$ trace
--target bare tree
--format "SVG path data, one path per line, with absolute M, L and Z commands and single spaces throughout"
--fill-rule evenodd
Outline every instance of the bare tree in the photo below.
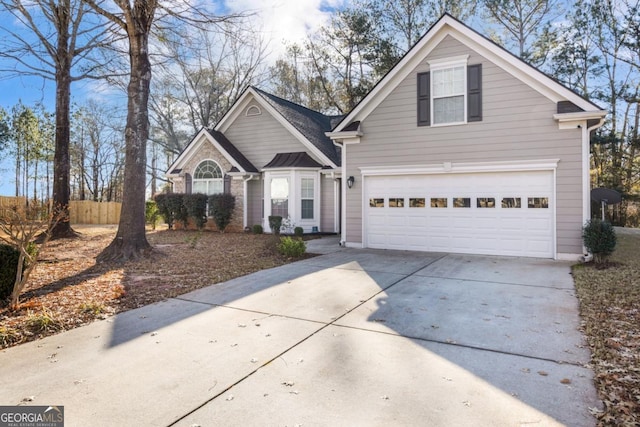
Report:
M 12 68 L 4 71 L 19 74 L 25 73 L 55 81 L 56 87 L 56 113 L 53 198 L 55 209 L 62 209 L 67 217 L 70 192 L 70 174 L 69 151 L 70 127 L 70 94 L 72 81 L 97 77 L 96 72 L 99 65 L 90 61 L 92 50 L 105 45 L 105 32 L 104 23 L 91 18 L 88 6 L 81 0 L 33 0 L 28 2 L 21 0 L 0 0 L 0 9 L 10 14 L 19 24 L 19 29 L 10 26 L 9 20 L 5 21 L 0 30 L 8 35 L 4 44 L 0 49 L 0 56 L 9 59 L 14 64 Z M 69 221 L 59 221 L 51 232 L 51 238 L 75 236 Z
M 128 101 L 125 134 L 125 158 L 124 185 L 126 189 L 123 195 L 122 212 L 117 233 L 113 241 L 97 257 L 97 262 L 124 261 L 148 254 L 151 248 L 146 238 L 145 231 L 146 148 L 149 135 L 149 98 L 152 73 L 150 57 L 150 36 L 154 27 L 161 33 L 167 33 L 174 27 L 176 18 L 188 21 L 194 25 L 219 24 L 231 17 L 220 18 L 206 11 L 196 9 L 186 2 L 182 3 L 171 2 L 165 5 L 157 0 L 113 0 L 115 7 L 104 7 L 95 0 L 84 0 L 98 13 L 117 25 L 121 32 L 126 34 L 130 71 L 127 93 Z

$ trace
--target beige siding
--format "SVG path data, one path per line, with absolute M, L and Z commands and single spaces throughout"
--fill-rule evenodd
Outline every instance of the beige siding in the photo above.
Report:
M 263 225 L 263 217 L 262 213 L 263 207 L 262 203 L 263 193 L 263 185 L 264 181 L 261 179 L 257 180 L 255 179 L 248 182 L 248 226 L 252 226 L 258 224 Z
M 277 120 L 263 107 L 261 115 L 245 116 L 246 107 L 224 133 L 234 146 L 243 153 L 252 164 L 260 171 L 277 153 L 298 152 L 307 151 L 305 146 L 297 139 Z M 248 108 L 254 104 L 250 103 Z M 321 163 L 320 159 L 315 159 Z M 313 154 L 309 153 L 314 158 Z
M 483 63 L 483 121 L 461 125 L 433 127 L 417 127 L 416 74 L 428 70 L 426 59 L 361 123 L 365 135 L 360 143 L 347 147 L 348 165 L 347 175 L 360 176 L 360 166 L 377 166 L 427 165 L 445 162 L 480 162 L 545 159 L 560 159 L 557 171 L 557 253 L 581 253 L 580 231 L 582 219 L 581 130 L 560 130 L 553 117 L 557 105 L 448 35 L 431 53 L 428 59 L 442 58 L 469 54 L 469 65 Z M 356 185 L 347 195 L 347 242 L 362 243 L 362 187 Z
M 321 186 L 321 199 L 320 203 L 321 213 L 321 219 L 320 232 L 331 233 L 337 232 L 335 221 L 336 217 L 335 206 L 336 201 L 335 198 L 335 185 L 334 180 L 330 175 L 321 176 L 320 184 Z

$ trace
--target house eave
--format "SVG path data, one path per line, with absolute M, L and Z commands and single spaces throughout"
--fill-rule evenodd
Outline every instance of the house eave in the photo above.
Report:
M 607 110 L 598 110 L 596 111 L 585 111 L 566 113 L 562 113 L 554 114 L 553 118 L 559 122 L 582 121 L 594 119 L 599 119 L 604 118 L 607 114 Z

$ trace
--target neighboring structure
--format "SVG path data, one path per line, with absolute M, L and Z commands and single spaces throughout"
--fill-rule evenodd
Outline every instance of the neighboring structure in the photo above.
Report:
M 178 192 L 210 194 L 228 192 L 236 196 L 236 209 L 231 228 L 236 230 L 260 224 L 269 232 L 268 215 L 278 215 L 290 220 L 291 225 L 303 227 L 305 232 L 339 232 L 339 213 L 340 187 L 337 174 L 340 166 L 339 150 L 325 134 L 334 127 L 339 118 L 327 116 L 269 94 L 254 87 L 248 87 L 214 129 L 202 129 L 169 168 L 167 176 L 173 183 L 173 191 Z
M 245 224 L 260 223 L 271 213 L 289 213 L 297 225 L 315 226 L 321 231 L 340 231 L 344 245 L 355 247 L 576 259 L 582 252 L 581 227 L 590 216 L 589 145 L 590 131 L 602 125 L 606 112 L 514 56 L 449 15 L 444 15 L 348 115 L 325 134 L 341 149 L 335 150 L 317 132 L 323 127 L 331 127 L 331 119 L 250 87 L 211 133 L 203 129 L 172 166 L 169 175 L 175 183 L 175 191 L 196 189 L 195 177 L 188 178 L 204 159 L 215 160 L 223 172 L 232 176 L 231 193 L 244 196 Z M 307 219 L 312 205 L 315 212 L 312 220 Z

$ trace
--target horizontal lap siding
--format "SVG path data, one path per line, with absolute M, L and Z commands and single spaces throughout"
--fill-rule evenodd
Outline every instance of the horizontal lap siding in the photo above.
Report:
M 278 153 L 297 152 L 305 151 L 305 148 L 300 141 L 296 138 L 279 122 L 265 109 L 262 109 L 262 114 L 254 116 L 245 116 L 246 108 L 237 118 L 224 133 L 229 140 L 239 151 L 243 153 L 252 164 L 260 170 Z M 251 102 L 248 106 L 255 105 Z
M 323 175 L 320 180 L 321 190 L 321 220 L 320 231 L 323 232 L 329 233 L 338 232 L 335 229 L 335 206 L 334 179 L 327 175 Z
M 346 175 L 360 177 L 359 167 L 368 166 L 430 165 L 445 162 L 482 162 L 543 159 L 560 159 L 557 171 L 557 249 L 559 253 L 580 253 L 582 249 L 580 239 L 582 217 L 581 130 L 559 130 L 557 122 L 552 118 L 557 109 L 554 103 L 448 35 L 427 59 L 443 58 L 469 54 L 468 65 L 483 63 L 483 121 L 462 125 L 434 127 L 417 127 L 416 75 L 429 69 L 426 60 L 422 61 L 369 116 L 362 121 L 363 136 L 359 144 L 347 146 L 348 169 Z M 362 186 L 354 186 L 353 190 L 347 190 L 347 242 L 362 242 Z
M 262 225 L 262 208 L 263 186 L 263 180 L 254 180 L 247 181 L 248 202 L 247 206 L 248 214 L 247 219 L 248 223 L 247 225 L 251 227 L 254 225 L 258 224 Z

